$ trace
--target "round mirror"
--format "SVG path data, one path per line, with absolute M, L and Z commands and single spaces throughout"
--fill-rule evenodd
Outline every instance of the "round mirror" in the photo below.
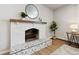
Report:
M 28 4 L 25 8 L 25 12 L 27 13 L 28 17 L 34 19 L 32 18 L 37 18 L 39 14 L 38 10 L 36 6 L 32 4 Z

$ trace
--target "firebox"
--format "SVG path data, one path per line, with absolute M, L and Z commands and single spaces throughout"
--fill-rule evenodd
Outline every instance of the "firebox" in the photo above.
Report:
M 39 30 L 35 28 L 32 28 L 25 31 L 25 42 L 32 41 L 38 39 L 39 39 Z

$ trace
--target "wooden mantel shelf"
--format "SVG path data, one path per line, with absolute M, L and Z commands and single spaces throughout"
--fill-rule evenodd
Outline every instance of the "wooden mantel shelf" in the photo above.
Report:
M 31 21 L 18 19 L 10 19 L 10 22 L 15 22 L 26 23 L 30 23 L 41 24 L 47 24 L 47 22 L 43 22 L 37 21 Z

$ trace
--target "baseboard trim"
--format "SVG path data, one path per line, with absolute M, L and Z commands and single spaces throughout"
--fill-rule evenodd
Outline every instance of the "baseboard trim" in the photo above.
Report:
M 67 41 L 66 38 L 58 37 L 57 38 L 57 39 L 65 41 Z
M 0 55 L 4 55 L 10 52 L 10 49 L 4 49 L 0 51 Z

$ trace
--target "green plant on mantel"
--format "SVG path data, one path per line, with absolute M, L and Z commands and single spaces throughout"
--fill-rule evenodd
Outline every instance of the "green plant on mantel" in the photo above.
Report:
M 53 38 L 56 38 L 56 35 L 55 35 L 57 28 L 58 30 L 57 23 L 54 21 L 53 20 L 51 26 L 50 24 L 50 29 L 53 33 L 54 34 Z
M 22 11 L 20 16 L 23 18 L 24 18 L 28 15 L 24 12 L 23 13 Z

